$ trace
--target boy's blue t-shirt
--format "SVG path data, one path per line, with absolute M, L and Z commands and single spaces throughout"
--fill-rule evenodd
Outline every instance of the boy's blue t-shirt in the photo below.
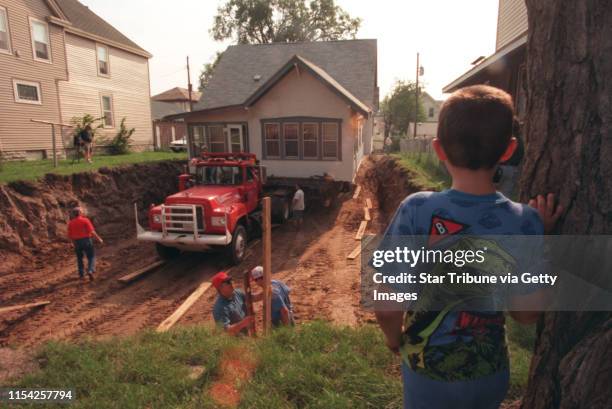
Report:
M 410 369 L 435 380 L 446 381 L 472 380 L 508 369 L 508 356 L 505 336 L 503 312 L 461 311 L 452 309 L 448 311 L 407 312 L 404 339 L 404 360 Z M 473 195 L 451 189 L 440 192 L 421 192 L 410 195 L 401 203 L 385 234 L 388 236 L 431 236 L 437 230 L 456 229 L 458 234 L 475 236 L 498 235 L 543 235 L 543 225 L 536 210 L 526 205 L 513 202 L 500 193 L 484 195 Z M 422 330 L 429 326 L 435 329 L 424 340 Z

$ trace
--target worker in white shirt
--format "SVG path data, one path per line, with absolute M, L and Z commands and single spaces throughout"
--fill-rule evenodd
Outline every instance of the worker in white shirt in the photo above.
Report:
M 292 203 L 293 217 L 295 221 L 296 227 L 298 228 L 302 225 L 303 221 L 303 215 L 305 208 L 304 193 L 300 186 L 296 184 L 295 187 L 296 191 L 294 195 Z

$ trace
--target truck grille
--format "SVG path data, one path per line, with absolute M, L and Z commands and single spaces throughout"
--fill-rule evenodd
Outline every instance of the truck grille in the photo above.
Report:
M 162 220 L 163 230 L 167 232 L 178 233 L 194 233 L 194 212 L 197 225 L 197 229 L 198 233 L 203 233 L 205 228 L 203 217 L 203 209 L 201 206 L 183 205 L 172 205 L 168 206 L 164 205 L 162 208 Z

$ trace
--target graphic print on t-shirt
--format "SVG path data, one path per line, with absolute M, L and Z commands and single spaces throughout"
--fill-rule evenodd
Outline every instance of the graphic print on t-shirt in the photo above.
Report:
M 431 220 L 431 224 L 429 230 L 428 246 L 430 247 L 434 245 L 447 236 L 457 234 L 469 227 L 468 225 L 449 219 L 434 215 Z

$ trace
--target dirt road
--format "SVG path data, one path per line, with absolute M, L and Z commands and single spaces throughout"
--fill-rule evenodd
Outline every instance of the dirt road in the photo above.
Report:
M 0 346 L 12 345 L 29 347 L 50 339 L 77 339 L 87 336 L 99 337 L 130 334 L 146 328 L 155 327 L 175 310 L 201 281 L 209 279 L 215 273 L 228 267 L 222 254 L 189 254 L 176 261 L 165 265 L 139 280 L 127 285 L 117 282 L 117 278 L 152 263 L 157 259 L 152 245 L 138 242 L 131 236 L 125 238 L 115 237 L 110 244 L 99 247 L 98 260 L 98 274 L 94 282 L 79 282 L 75 270 L 73 254 L 68 244 L 58 245 L 56 252 L 66 253 L 56 262 L 45 263 L 45 258 L 35 258 L 34 267 L 25 272 L 0 275 L 1 305 L 11 305 L 42 300 L 52 301 L 49 306 L 36 310 L 14 312 L 0 316 Z M 354 237 L 363 215 L 366 197 L 373 201 L 372 220 L 367 230 L 370 234 L 380 232 L 389 216 L 378 212 L 377 186 L 372 180 L 373 161 L 365 160 L 361 167 L 357 183 L 362 183 L 362 192 L 356 200 L 349 193 L 342 194 L 331 208 L 307 209 L 304 224 L 298 233 L 291 225 L 285 225 L 273 230 L 273 278 L 285 281 L 292 289 L 292 295 L 297 323 L 320 318 L 347 325 L 357 325 L 374 317 L 359 308 L 360 258 L 350 261 L 345 258 L 358 244 Z M 177 324 L 184 325 L 211 322 L 211 308 L 216 295 L 214 289 L 210 289 Z M 261 243 L 250 247 L 247 259 L 231 272 L 236 275 L 261 263 Z

